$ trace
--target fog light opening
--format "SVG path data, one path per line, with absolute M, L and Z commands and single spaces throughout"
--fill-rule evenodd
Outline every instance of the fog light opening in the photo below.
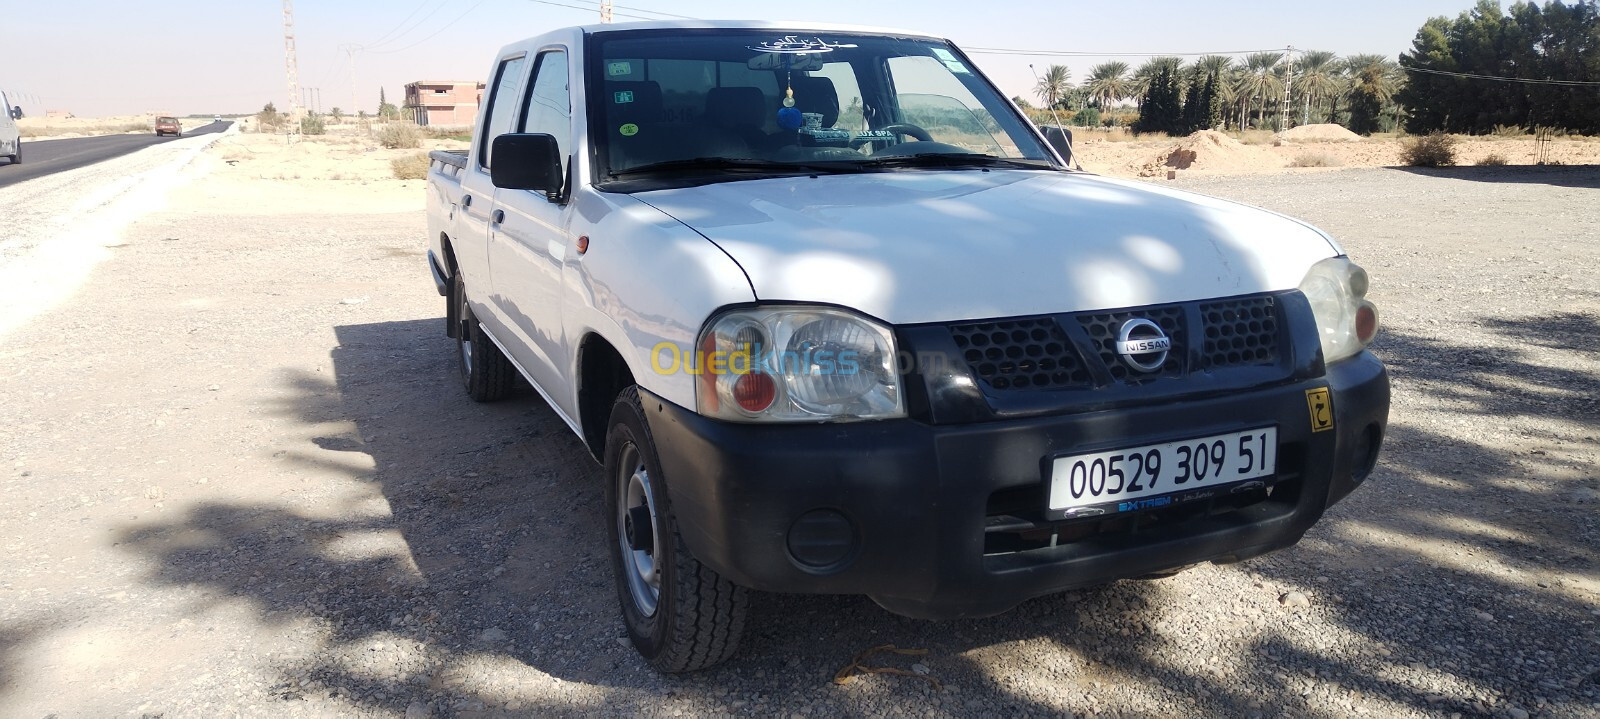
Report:
M 855 555 L 858 546 L 854 524 L 845 514 L 833 509 L 812 509 L 796 519 L 788 532 L 787 541 L 789 553 L 796 563 L 808 571 L 835 571 L 844 567 Z
M 1368 425 L 1359 435 L 1351 456 L 1356 457 L 1352 477 L 1355 482 L 1362 482 L 1370 475 L 1375 468 L 1381 445 L 1381 430 L 1377 424 L 1373 423 Z

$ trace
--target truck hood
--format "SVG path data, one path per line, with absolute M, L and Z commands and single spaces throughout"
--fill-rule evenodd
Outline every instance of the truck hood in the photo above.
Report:
M 634 196 L 679 220 L 721 247 L 745 270 L 758 300 L 833 304 L 852 308 L 895 325 L 1140 306 L 1294 288 L 1314 262 L 1340 253 L 1327 236 L 1312 227 L 1274 213 L 1200 195 L 1080 173 L 963 170 L 898 172 L 750 180 L 638 193 Z

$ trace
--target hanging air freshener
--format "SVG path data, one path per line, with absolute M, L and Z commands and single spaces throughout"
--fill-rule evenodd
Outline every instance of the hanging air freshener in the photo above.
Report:
M 779 127 L 784 130 L 798 130 L 804 123 L 804 118 L 802 114 L 795 106 L 794 91 L 792 85 L 792 71 L 790 67 L 790 55 L 784 55 L 786 92 L 782 101 L 783 107 L 777 112 L 777 122 Z

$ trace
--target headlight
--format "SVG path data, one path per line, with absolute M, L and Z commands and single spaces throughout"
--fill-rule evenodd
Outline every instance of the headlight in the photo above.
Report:
M 1355 355 L 1372 342 L 1378 330 L 1378 315 L 1375 305 L 1365 299 L 1368 288 L 1368 277 L 1365 271 L 1345 257 L 1336 257 L 1317 262 L 1306 275 L 1299 288 L 1309 301 L 1320 333 L 1321 346 L 1325 362 L 1330 363 Z
M 696 395 L 697 411 L 703 415 L 736 421 L 759 422 L 837 421 L 904 417 L 904 401 L 899 386 L 893 333 L 885 326 L 847 312 L 827 308 L 781 307 L 734 310 L 715 316 L 701 333 L 693 372 L 699 373 Z

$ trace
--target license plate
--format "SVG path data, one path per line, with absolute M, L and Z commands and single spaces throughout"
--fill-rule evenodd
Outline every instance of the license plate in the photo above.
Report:
M 1058 457 L 1053 460 L 1048 502 L 1049 514 L 1054 518 L 1150 508 L 1167 504 L 1161 496 L 1201 490 L 1274 475 L 1276 471 L 1276 426 L 1117 450 Z M 1088 507 L 1100 507 L 1102 511 L 1088 511 Z

